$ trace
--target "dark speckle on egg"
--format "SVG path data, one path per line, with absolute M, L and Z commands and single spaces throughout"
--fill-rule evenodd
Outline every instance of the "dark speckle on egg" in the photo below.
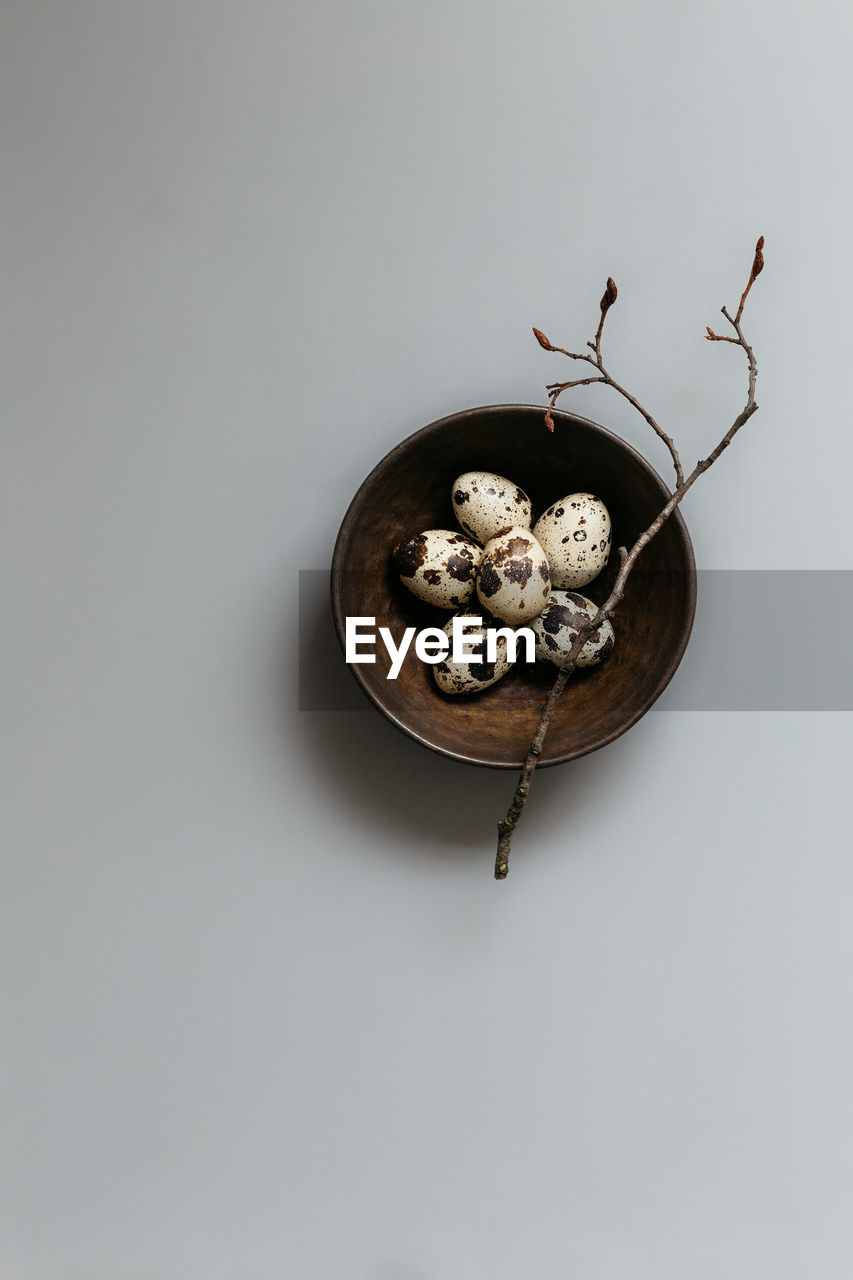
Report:
M 488 563 L 480 566 L 478 577 L 479 594 L 489 597 L 493 596 L 500 588 L 501 584 L 501 579 L 492 564 Z
M 399 543 L 394 549 L 392 556 L 395 567 L 401 577 L 413 577 L 417 570 L 425 561 L 427 554 L 427 543 L 423 535 L 419 534 L 405 541 Z
M 571 626 L 575 616 L 565 607 L 552 603 L 548 609 L 542 615 L 540 624 L 543 630 L 550 635 L 556 635 L 563 626 Z
M 598 656 L 599 662 L 604 661 L 613 651 L 615 647 L 615 640 L 614 635 L 611 631 L 598 651 Z
M 495 552 L 495 559 L 501 562 L 515 557 L 522 556 L 531 548 L 532 544 L 530 540 L 520 536 L 516 536 L 509 541 L 506 545 Z
M 473 568 L 472 559 L 470 553 L 468 559 L 462 554 L 454 554 L 450 556 L 447 562 L 447 570 L 451 577 L 459 581 L 466 581 L 471 579 Z
M 517 557 L 508 560 L 502 570 L 505 577 L 508 581 L 523 585 L 528 581 L 533 570 L 533 564 L 529 556 Z

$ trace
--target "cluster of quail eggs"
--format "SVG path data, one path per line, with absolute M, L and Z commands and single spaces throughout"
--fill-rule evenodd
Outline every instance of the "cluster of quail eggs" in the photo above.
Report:
M 611 520 L 603 501 L 589 492 L 572 493 L 549 506 L 531 529 L 532 503 L 526 492 L 507 479 L 491 472 L 471 471 L 457 477 L 451 489 L 452 510 L 462 530 L 430 529 L 401 541 L 393 550 L 393 563 L 401 581 L 418 599 L 461 617 L 482 617 L 482 628 L 466 629 L 466 651 L 476 661 L 455 663 L 451 655 L 432 666 L 436 684 L 446 694 L 476 693 L 498 682 L 510 668 L 505 635 L 499 635 L 493 661 L 487 661 L 486 628 L 530 626 L 536 638 L 536 659 L 560 666 L 583 625 L 595 616 L 598 607 L 577 589 L 592 583 L 608 562 L 611 543 Z M 614 630 L 609 620 L 599 626 L 582 649 L 576 664 L 585 668 L 600 663 L 614 648 Z M 453 626 L 452 617 L 443 629 L 450 638 Z

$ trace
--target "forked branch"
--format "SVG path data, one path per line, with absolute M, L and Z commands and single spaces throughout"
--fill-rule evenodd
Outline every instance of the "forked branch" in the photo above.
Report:
M 669 499 L 653 521 L 639 536 L 631 548 L 619 547 L 620 566 L 610 595 L 595 615 L 579 631 L 547 697 L 509 809 L 499 824 L 495 872 L 495 879 L 506 878 L 513 834 L 523 812 L 548 729 L 560 697 L 576 668 L 577 659 L 585 644 L 603 622 L 611 617 L 623 597 L 629 576 L 640 554 L 653 539 L 699 477 L 713 465 L 740 429 L 758 409 L 755 395 L 757 364 L 752 348 L 742 333 L 741 320 L 748 295 L 764 264 L 763 252 L 764 236 L 757 241 L 750 274 L 734 317 L 724 305 L 721 312 L 734 330 L 734 336 L 717 334 L 708 326 L 706 330 L 706 340 L 730 342 L 741 347 L 747 358 L 748 386 L 746 403 L 711 453 L 699 461 L 685 478 L 678 452 L 671 438 L 633 396 L 611 378 L 604 366 L 601 354 L 601 340 L 606 315 L 618 296 L 615 284 L 610 278 L 600 304 L 601 316 L 594 340 L 587 343 L 593 354 L 575 353 L 552 345 L 539 329 L 532 330 L 544 350 L 560 352 L 573 360 L 584 361 L 595 366 L 599 372 L 596 376 L 549 385 L 550 402 L 544 422 L 550 431 L 555 430 L 551 412 L 563 391 L 575 386 L 604 382 L 625 397 L 639 412 L 668 447 L 676 472 L 676 485 Z
M 574 387 L 599 382 L 605 383 L 625 398 L 641 415 L 667 447 L 673 462 L 676 478 L 676 487 L 684 481 L 683 470 L 679 455 L 672 438 L 638 400 L 635 396 L 615 380 L 604 366 L 601 350 L 601 342 L 605 320 L 608 312 L 618 296 L 617 288 L 612 278 L 608 278 L 606 288 L 600 302 L 600 319 L 594 340 L 586 344 L 593 354 L 569 352 L 563 348 L 554 347 L 540 330 L 533 328 L 538 343 L 546 350 L 559 352 L 573 360 L 587 362 L 599 370 L 598 376 L 550 384 L 547 388 L 550 398 L 545 420 L 546 425 L 553 433 L 554 423 L 551 412 L 562 392 Z

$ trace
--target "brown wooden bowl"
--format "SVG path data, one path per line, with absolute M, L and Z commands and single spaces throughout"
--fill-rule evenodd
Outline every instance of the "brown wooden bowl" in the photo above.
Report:
M 391 549 L 402 538 L 432 528 L 456 529 L 449 495 L 455 477 L 472 469 L 498 472 L 524 488 L 534 503 L 534 521 L 547 506 L 569 493 L 588 490 L 602 498 L 612 517 L 614 547 L 631 544 L 665 504 L 669 490 L 645 459 L 616 435 L 586 419 L 555 410 L 555 432 L 546 431 L 541 406 L 501 405 L 466 410 L 435 422 L 407 438 L 383 458 L 359 488 L 342 522 L 333 557 L 331 588 L 335 626 L 343 647 L 346 616 L 373 617 L 399 640 L 406 626 L 443 625 L 451 614 L 420 603 L 399 581 L 391 566 Z M 540 764 L 563 763 L 600 748 L 624 733 L 650 708 L 672 678 L 689 640 L 696 600 L 696 571 L 690 537 L 678 510 L 641 555 L 614 619 L 617 646 L 605 664 L 574 674 L 551 722 Z M 438 691 L 431 669 L 417 658 L 412 644 L 397 680 L 386 679 L 389 663 L 384 645 L 377 639 L 375 664 L 349 665 L 353 675 L 376 706 L 399 728 L 429 748 L 461 761 L 499 768 L 521 768 L 546 695 L 557 669 L 549 664 L 519 664 L 497 684 L 474 696 L 452 697 Z M 602 574 L 582 591 L 602 604 L 615 578 L 618 558 L 614 553 Z

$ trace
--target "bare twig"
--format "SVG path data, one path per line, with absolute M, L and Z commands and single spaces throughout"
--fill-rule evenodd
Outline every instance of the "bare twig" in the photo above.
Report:
M 552 395 L 545 423 L 554 430 L 550 413 L 561 390 L 592 381 L 605 381 L 632 403 L 661 438 L 668 442 L 678 478 L 676 487 L 665 505 L 653 521 L 639 536 L 630 549 L 619 547 L 620 566 L 610 595 L 594 616 L 581 627 L 562 665 L 545 703 L 508 812 L 498 825 L 498 840 L 494 874 L 497 880 L 507 876 L 512 836 L 523 812 L 548 729 L 559 699 L 575 669 L 578 656 L 590 637 L 604 621 L 610 618 L 623 597 L 629 576 L 640 554 L 656 535 L 699 477 L 713 465 L 740 429 L 758 409 L 755 395 L 757 364 L 753 350 L 744 336 L 740 323 L 747 297 L 763 265 L 763 235 L 757 242 L 750 275 L 734 318 L 724 306 L 721 311 L 732 326 L 736 336 L 718 335 L 708 327 L 706 333 L 707 340 L 732 342 L 742 348 L 747 358 L 748 388 L 746 404 L 708 457 L 699 460 L 685 479 L 675 445 L 630 394 L 613 382 L 604 369 L 600 348 L 605 315 L 616 298 L 616 287 L 610 279 L 601 302 L 601 318 L 594 343 L 588 343 L 596 357 L 574 354 L 552 346 L 540 331 L 534 330 L 538 341 L 546 350 L 559 351 L 573 359 L 587 360 L 598 367 L 603 377 L 581 380 L 575 383 L 555 384 L 548 388 Z
M 601 351 L 601 342 L 605 319 L 618 294 L 617 288 L 612 278 L 608 278 L 606 288 L 600 302 L 601 315 L 594 341 L 588 341 L 587 345 L 594 354 L 574 353 L 562 348 L 554 347 L 539 329 L 532 329 L 538 342 L 545 350 L 558 352 L 573 360 L 586 362 L 599 369 L 599 375 L 590 378 L 550 384 L 547 388 L 550 398 L 548 411 L 545 420 L 549 430 L 553 431 L 554 423 L 550 413 L 561 393 L 576 386 L 599 382 L 605 383 L 625 398 L 641 415 L 666 446 L 672 459 L 676 477 L 676 488 L 683 483 L 684 477 L 681 461 L 673 440 L 663 429 L 655 419 L 632 394 L 615 380 L 604 366 Z

